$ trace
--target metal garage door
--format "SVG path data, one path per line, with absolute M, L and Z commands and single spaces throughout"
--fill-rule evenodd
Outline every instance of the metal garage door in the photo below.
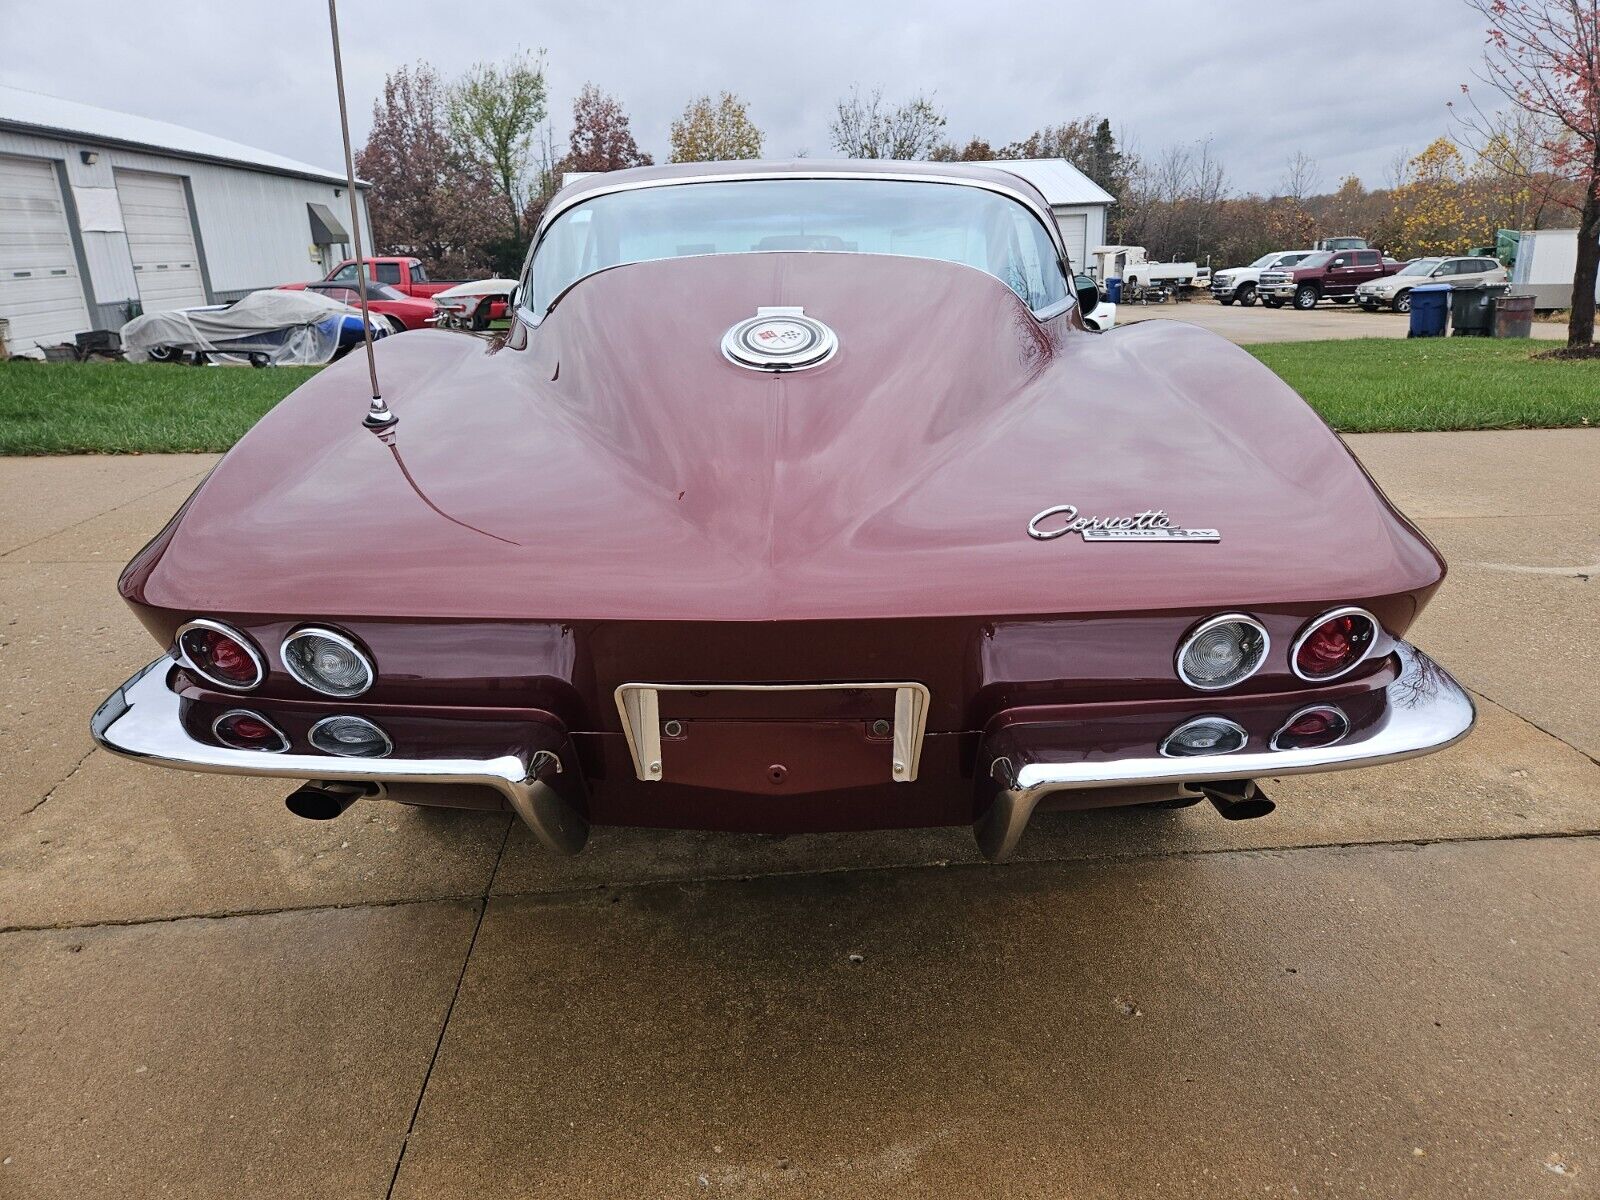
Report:
M 71 340 L 91 325 L 55 165 L 46 160 L 0 156 L 0 317 L 10 322 L 7 343 L 13 353 L 30 352 L 39 347 Z
M 1073 214 L 1057 214 L 1057 221 L 1073 270 L 1082 273 L 1086 268 L 1086 245 L 1087 215 L 1081 213 Z
M 116 183 L 141 303 L 147 313 L 207 304 L 183 180 L 177 176 L 120 170 L 116 172 Z

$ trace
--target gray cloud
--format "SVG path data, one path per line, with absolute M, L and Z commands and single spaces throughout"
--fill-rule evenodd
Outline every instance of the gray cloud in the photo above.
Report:
M 927 90 L 947 112 L 953 140 L 977 134 L 999 143 L 1092 111 L 1103 113 L 1141 153 L 1210 137 L 1235 190 L 1271 189 L 1297 149 L 1316 158 L 1325 187 L 1352 173 L 1377 186 L 1397 150 L 1416 150 L 1451 127 L 1445 105 L 1474 71 L 1483 41 L 1478 17 L 1459 0 L 1304 2 L 1277 0 L 1132 0 L 1043 4 L 933 0 L 910 7 L 829 0 L 789 7 L 665 0 L 650 3 L 443 5 L 434 0 L 346 0 L 341 8 L 348 86 L 359 139 L 387 69 L 424 57 L 448 74 L 517 46 L 547 48 L 558 139 L 573 95 L 588 80 L 623 98 L 643 147 L 663 158 L 669 122 L 693 93 L 727 88 L 743 94 L 768 137 L 768 155 L 828 154 L 827 125 L 833 102 L 855 82 L 896 96 Z M 314 0 L 276 4 L 79 0 L 70 7 L 6 0 L 0 81 L 182 124 L 312 162 L 334 166 L 341 161 L 323 5 Z

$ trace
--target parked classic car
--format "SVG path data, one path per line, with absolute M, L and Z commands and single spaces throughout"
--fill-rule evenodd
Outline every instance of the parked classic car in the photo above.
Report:
M 1505 282 L 1509 274 L 1496 259 L 1475 257 L 1432 257 L 1414 260 L 1392 275 L 1364 283 L 1357 288 L 1356 299 L 1363 309 L 1374 312 L 1383 304 L 1400 313 L 1409 311 L 1411 288 L 1422 283 L 1447 283 L 1457 287 L 1475 287 L 1481 284 Z
M 1268 270 L 1292 267 L 1311 256 L 1315 251 L 1302 251 L 1274 252 L 1264 255 L 1246 266 L 1226 269 L 1214 273 L 1211 279 L 1210 290 L 1213 298 L 1225 306 L 1238 302 L 1243 307 L 1250 307 L 1256 302 L 1258 285 L 1262 274 Z
M 773 831 L 972 825 L 985 855 L 1005 858 L 1039 806 L 1185 805 L 1204 798 L 1232 819 L 1270 811 L 1256 780 L 1385 762 L 1437 750 L 1467 733 L 1474 709 L 1459 685 L 1402 638 L 1443 578 L 1444 563 L 1311 409 L 1256 359 L 1206 330 L 1161 320 L 1090 333 L 1082 316 L 1099 301 L 1093 284 L 1078 289 L 1046 199 L 1013 174 L 962 165 L 805 161 L 674 165 L 591 176 L 557 193 L 538 227 L 506 335 L 487 340 L 425 330 L 375 347 L 385 399 L 370 405 L 365 363 L 328 368 L 283 401 L 240 441 L 122 576 L 119 589 L 163 650 L 94 714 L 93 736 L 116 753 L 180 769 L 306 780 L 288 804 L 305 817 L 333 818 L 361 797 L 515 811 L 551 850 L 575 852 L 593 824 Z
M 467 329 L 477 331 L 487 330 L 495 314 L 504 315 L 517 284 L 515 279 L 490 278 L 461 284 L 435 294 L 432 301 L 436 307 L 434 320 L 439 327 Z
M 1290 300 L 1296 309 L 1310 310 L 1322 299 L 1330 299 L 1337 303 L 1350 303 L 1355 297 L 1357 289 L 1362 283 L 1396 273 L 1404 265 L 1374 249 L 1317 252 L 1289 268 L 1265 271 L 1257 288 L 1265 305 L 1278 308 Z
M 368 281 L 367 300 L 369 312 L 376 314 L 396 333 L 427 328 L 437 320 L 438 311 L 434 300 L 410 297 L 387 285 Z M 359 284 L 355 282 L 334 284 L 323 282 L 281 285 L 281 290 L 299 290 L 323 296 L 359 310 L 360 302 Z
M 420 259 L 406 256 L 368 256 L 363 261 L 367 264 L 369 281 L 389 286 L 404 295 L 418 299 L 432 301 L 435 296 L 470 281 L 430 279 L 425 266 Z M 358 283 L 355 259 L 346 259 L 335 266 L 321 282 L 354 286 Z M 492 315 L 497 319 L 505 315 L 504 301 L 495 304 Z
M 253 292 L 234 302 L 144 314 L 127 322 L 119 331 L 124 353 L 130 358 L 160 362 L 205 364 L 216 358 L 246 361 L 257 368 L 275 365 L 319 365 L 337 359 L 364 340 L 362 314 L 336 299 L 314 294 L 293 294 L 270 289 Z M 384 337 L 389 331 L 388 325 L 373 321 L 372 337 Z

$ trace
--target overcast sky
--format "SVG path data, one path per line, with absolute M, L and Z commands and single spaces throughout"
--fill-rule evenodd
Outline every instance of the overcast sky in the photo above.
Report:
M 563 141 L 572 97 L 586 80 L 621 97 L 642 147 L 664 160 L 669 122 L 693 93 L 729 89 L 747 98 L 770 157 L 829 155 L 827 128 L 834 101 L 856 83 L 898 97 L 925 90 L 947 112 L 952 141 L 978 134 L 998 145 L 1043 126 L 1094 112 L 1109 116 L 1121 135 L 1140 153 L 1210 137 L 1236 190 L 1272 190 L 1297 149 L 1316 159 L 1324 189 L 1351 172 L 1378 187 L 1399 150 L 1417 151 L 1451 126 L 1445 106 L 1480 61 L 1481 19 L 1460 0 L 1064 0 L 1030 5 L 999 0 L 925 0 L 910 6 L 822 0 L 788 5 L 675 0 L 562 4 L 444 0 L 342 0 L 341 15 L 349 97 L 359 146 L 385 73 L 398 64 L 425 58 L 447 76 L 516 47 L 545 48 L 557 137 Z M 324 4 L 319 0 L 168 2 L 164 0 L 0 0 L 0 82 L 177 123 L 335 169 L 341 162 Z

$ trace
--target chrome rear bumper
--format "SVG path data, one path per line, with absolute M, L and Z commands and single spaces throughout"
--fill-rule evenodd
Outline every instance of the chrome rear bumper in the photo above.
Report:
M 990 860 L 1001 861 L 1011 854 L 1039 803 L 1051 794 L 1070 790 L 1182 784 L 1207 780 L 1261 778 L 1371 766 L 1427 754 L 1460 741 L 1472 728 L 1476 712 L 1469 696 L 1449 674 L 1408 643 L 1399 642 L 1395 651 L 1399 667 L 1397 676 L 1384 689 L 1383 704 L 1378 718 L 1343 741 L 1317 748 L 1245 750 L 1205 757 L 1146 756 L 1050 760 L 1046 753 L 1033 758 L 1024 753 L 980 758 L 979 769 L 988 774 L 993 800 L 973 827 L 981 850 Z M 1227 703 L 1218 697 L 1199 707 L 1226 713 Z
M 188 732 L 181 719 L 181 699 L 166 682 L 175 661 L 164 657 L 142 669 L 102 703 L 91 718 L 90 731 L 97 744 L 114 753 L 148 763 L 191 771 L 328 781 L 489 786 L 501 792 L 543 845 L 558 853 L 575 854 L 587 843 L 588 821 L 572 802 L 574 790 L 580 788 L 576 763 L 562 736 L 551 730 L 550 747 L 530 746 L 522 753 L 487 759 L 453 759 L 355 758 L 231 749 L 199 741 Z

